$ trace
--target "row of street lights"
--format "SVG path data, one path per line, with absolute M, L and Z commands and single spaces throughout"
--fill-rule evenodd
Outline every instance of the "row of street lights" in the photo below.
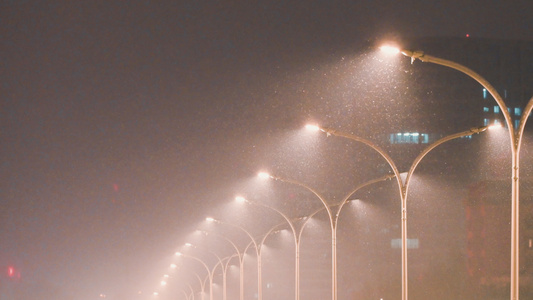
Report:
M 417 156 L 406 173 L 401 174 L 392 158 L 381 148 L 369 140 L 333 129 L 321 127 L 314 125 L 306 125 L 307 129 L 323 132 L 330 136 L 340 137 L 364 144 L 378 153 L 390 166 L 392 173 L 377 179 L 369 181 L 358 186 L 345 196 L 341 202 L 331 205 L 324 196 L 307 184 L 290 179 L 273 175 L 263 172 L 259 173 L 259 178 L 270 179 L 298 186 L 307 190 L 316 196 L 324 207 L 320 208 L 327 212 L 331 231 L 332 275 L 331 298 L 337 300 L 337 231 L 339 215 L 344 205 L 356 191 L 373 183 L 389 179 L 396 178 L 401 204 L 401 272 L 402 300 L 408 300 L 408 266 L 407 243 L 407 199 L 410 180 L 416 168 L 420 162 L 429 152 L 447 141 L 487 131 L 488 126 L 476 128 L 450 135 L 440 139 L 430 145 Z M 512 160 L 512 190 L 511 253 L 510 300 L 517 300 L 519 296 L 519 274 L 518 270 L 519 252 L 518 238 L 519 220 L 519 153 L 526 121 L 533 108 L 533 98 L 528 102 L 516 131 L 513 127 L 512 119 L 502 98 L 490 83 L 473 71 L 457 63 L 427 55 L 420 51 L 412 51 L 402 50 L 385 45 L 381 50 L 387 53 L 402 54 L 411 58 L 412 63 L 417 59 L 423 62 L 428 62 L 452 68 L 461 72 L 476 80 L 494 97 L 502 112 L 511 138 Z M 223 285 L 223 299 L 226 300 L 226 286 L 225 273 L 232 257 L 238 257 L 240 273 L 240 300 L 244 299 L 243 265 L 244 255 L 249 247 L 253 244 L 257 261 L 257 300 L 262 300 L 262 293 L 261 248 L 266 238 L 277 226 L 273 228 L 259 242 L 244 227 L 210 218 L 206 221 L 229 225 L 242 231 L 250 238 L 250 242 L 244 251 L 240 251 L 234 242 L 224 237 L 232 245 L 236 252 L 233 256 L 221 259 L 217 256 L 218 262 L 212 270 L 198 257 L 176 253 L 177 255 L 193 259 L 201 263 L 207 271 L 210 286 L 209 299 L 213 300 L 213 274 L 217 266 L 221 265 L 224 276 Z M 236 197 L 237 201 L 261 206 L 275 212 L 281 216 L 291 229 L 295 245 L 295 287 L 294 294 L 296 300 L 300 299 L 300 274 L 299 266 L 300 242 L 303 230 L 309 218 L 298 227 L 294 220 L 279 209 L 257 202 L 248 200 L 242 197 Z M 190 285 L 191 292 L 186 299 L 194 299 L 194 294 Z M 201 285 L 203 292 L 205 282 L 197 275 Z

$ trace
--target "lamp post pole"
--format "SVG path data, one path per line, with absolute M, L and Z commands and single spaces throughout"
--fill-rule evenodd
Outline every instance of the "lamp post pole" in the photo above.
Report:
M 519 202 L 519 156 L 525 124 L 533 107 L 533 96 L 529 101 L 521 117 L 519 125 L 517 130 L 514 129 L 511 116 L 501 96 L 497 91 L 487 80 L 477 73 L 467 67 L 455 62 L 432 56 L 420 51 L 399 50 L 400 53 L 411 58 L 412 63 L 417 59 L 423 62 L 428 62 L 454 69 L 463 73 L 480 83 L 492 96 L 497 103 L 504 117 L 510 136 L 512 158 L 511 175 L 512 188 L 511 197 L 511 254 L 510 287 L 510 300 L 519 300 Z
M 194 256 L 188 255 L 186 255 L 180 252 L 176 252 L 177 257 L 178 256 L 181 256 L 195 260 L 199 262 L 203 265 L 207 272 L 208 277 L 210 286 L 210 300 L 213 300 L 213 272 L 212 272 L 204 261 Z M 203 299 L 203 295 L 202 293 L 202 297 Z
M 313 125 L 307 125 L 308 129 L 318 130 L 330 135 L 346 138 L 354 141 L 363 143 L 376 151 L 387 161 L 393 172 L 393 174 L 397 181 L 401 199 L 401 241 L 402 245 L 401 250 L 402 272 L 402 300 L 408 300 L 408 283 L 407 244 L 407 193 L 411 176 L 416 167 L 423 157 L 433 149 L 439 145 L 450 140 L 482 132 L 489 128 L 486 126 L 477 128 L 473 128 L 469 130 L 454 134 L 448 136 L 440 139 L 429 146 L 416 158 L 411 167 L 404 182 L 401 177 L 397 167 L 395 163 L 387 153 L 375 144 L 368 140 L 355 135 L 328 128 L 324 128 Z M 334 225 L 333 221 L 330 222 Z
M 251 233 L 241 226 L 234 224 L 221 221 L 209 217 L 205 220 L 209 222 L 214 222 L 231 226 L 240 230 L 246 234 L 251 240 L 251 241 L 255 248 L 256 252 L 257 261 L 258 281 L 258 288 L 257 286 L 258 294 L 258 300 L 262 300 L 262 289 L 261 266 L 261 262 L 260 249 L 257 243 L 251 234 Z M 242 276 L 241 279 L 241 296 L 243 293 L 243 289 Z M 244 250 L 243 254 L 243 256 L 245 252 Z
M 275 212 L 282 216 L 289 225 L 291 230 L 293 234 L 295 245 L 295 300 L 299 300 L 299 260 L 299 249 L 300 241 L 296 232 L 295 224 L 291 221 L 289 217 L 279 210 L 275 208 L 261 203 L 248 200 L 242 197 L 236 197 L 236 202 L 242 202 L 266 208 Z
M 240 292 L 240 300 L 244 300 L 243 285 L 243 278 L 244 270 L 243 266 L 244 252 L 241 252 L 234 242 L 228 238 L 223 235 L 218 234 L 214 234 L 221 237 L 231 244 L 231 246 L 235 249 L 236 253 L 237 258 L 238 256 L 239 262 L 239 272 Z M 198 230 L 205 235 L 206 235 L 210 234 L 208 233 L 210 232 Z M 226 289 L 224 292 L 224 299 L 226 299 Z

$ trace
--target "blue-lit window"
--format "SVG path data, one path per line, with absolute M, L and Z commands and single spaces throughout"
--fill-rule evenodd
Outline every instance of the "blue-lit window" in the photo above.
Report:
M 487 97 L 487 90 L 485 89 L 483 89 L 483 98 L 486 99 Z
M 494 125 L 500 125 L 500 120 L 496 119 L 495 121 L 494 119 Z
M 519 122 L 519 120 L 514 120 L 514 125 L 515 129 L 517 129 L 519 125 L 520 120 Z
M 489 112 L 490 111 L 489 107 L 484 107 L 483 110 L 485 112 Z
M 521 108 L 517 107 L 515 109 L 514 107 L 514 112 L 515 116 L 521 116 L 522 112 Z
M 494 113 L 499 113 L 500 111 L 500 110 L 499 106 L 494 106 Z
M 484 126 L 488 126 L 490 121 L 489 119 L 485 118 L 484 121 Z
M 416 239 L 406 239 L 406 245 L 407 249 L 417 249 L 420 247 L 420 243 L 418 238 L 414 238 Z M 391 242 L 391 248 L 401 249 L 402 247 L 402 240 L 400 239 L 392 239 Z
M 413 132 L 415 133 L 401 133 L 391 134 L 390 137 L 390 142 L 393 144 L 416 144 L 423 143 L 425 144 L 429 142 L 429 138 L 428 134 L 421 134 L 417 132 Z

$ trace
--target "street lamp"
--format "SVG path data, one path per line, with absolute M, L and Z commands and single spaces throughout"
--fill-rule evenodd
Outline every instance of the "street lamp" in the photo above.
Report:
M 408 300 L 407 253 L 407 194 L 410 178 L 416 167 L 423 157 L 433 149 L 439 145 L 447 141 L 485 131 L 489 128 L 488 126 L 473 128 L 469 130 L 450 135 L 440 139 L 429 146 L 415 159 L 404 181 L 403 180 L 394 161 L 392 159 L 387 153 L 371 141 L 352 134 L 346 133 L 333 129 L 321 127 L 314 125 L 319 129 L 311 128 L 326 133 L 328 137 L 331 135 L 346 138 L 354 141 L 363 143 L 378 152 L 388 163 L 392 170 L 397 181 L 401 199 L 401 239 L 402 245 L 401 249 L 402 263 L 402 300 Z M 334 235 L 336 224 L 332 218 L 331 212 L 328 207 L 328 214 L 330 218 L 330 222 L 332 227 L 332 235 Z M 336 265 L 336 254 L 334 257 L 334 262 Z M 334 296 L 334 300 L 336 300 L 336 293 Z M 336 241 L 333 238 L 333 243 Z
M 216 257 L 218 261 L 215 265 L 212 270 L 212 274 L 214 274 L 215 270 L 219 264 L 222 270 L 223 282 L 222 287 L 223 285 L 223 300 L 226 300 L 226 287 L 227 272 L 231 259 L 235 256 L 240 256 L 240 253 L 235 254 L 228 257 L 222 258 L 215 253 L 215 252 L 205 249 L 207 251 L 212 254 Z M 188 247 L 201 248 L 203 248 L 196 245 L 189 243 L 184 244 Z M 225 264 L 224 260 L 226 260 Z M 213 284 L 213 282 L 210 283 Z
M 218 234 L 214 234 L 221 237 L 231 244 L 233 248 L 234 248 L 236 252 L 236 256 L 238 257 L 239 261 L 239 271 L 240 291 L 240 300 L 244 299 L 243 285 L 244 263 L 243 258 L 244 260 L 244 252 L 241 252 L 234 242 L 226 237 L 222 235 Z M 207 235 L 210 233 L 206 231 L 202 231 L 198 230 L 205 235 Z M 226 299 L 226 289 L 224 289 L 224 295 L 224 299 Z M 229 262 L 231 260 L 228 260 L 228 264 Z
M 272 179 L 299 186 L 305 188 L 316 196 L 321 202 L 328 215 L 330 225 L 331 233 L 332 261 L 332 299 L 337 300 L 337 248 L 336 244 L 337 236 L 337 229 L 338 217 L 340 210 L 349 197 L 361 187 L 368 184 L 364 184 L 356 188 L 346 195 L 339 208 L 335 211 L 332 210 L 330 205 L 326 201 L 324 196 L 319 193 L 314 189 L 306 184 L 293 180 L 271 175 L 265 172 L 258 173 L 258 177 L 265 179 Z M 387 175 L 377 180 L 380 181 L 392 178 L 395 175 Z M 307 127 L 308 129 L 321 130 L 318 126 L 314 127 Z
M 258 300 L 262 300 L 262 291 L 261 268 L 261 262 L 260 249 L 256 241 L 251 234 L 251 233 L 241 226 L 234 224 L 221 221 L 215 219 L 211 217 L 207 217 L 206 220 L 207 221 L 211 223 L 216 223 L 228 225 L 238 229 L 245 233 L 250 239 L 255 248 L 257 260 L 258 284 L 257 291 L 258 289 Z M 241 275 L 241 297 L 243 297 L 243 279 Z M 243 251 L 243 256 L 246 251 L 247 250 Z
M 210 293 L 210 300 L 213 300 L 213 273 L 211 270 L 204 261 L 199 258 L 190 255 L 186 255 L 180 252 L 176 252 L 175 255 L 181 257 L 189 258 L 194 260 L 202 264 L 206 270 L 209 280 L 210 287 L 209 285 Z M 203 298 L 203 292 L 202 294 L 202 300 Z
M 307 217 L 305 222 L 302 225 L 297 233 L 295 223 L 279 210 L 261 203 L 250 201 L 242 197 L 236 197 L 236 201 L 243 203 L 244 202 L 264 207 L 274 211 L 281 215 L 288 223 L 293 233 L 295 244 L 295 299 L 298 300 L 300 296 L 299 284 L 300 280 L 300 270 L 299 266 L 300 248 L 300 243 L 303 230 L 310 217 Z M 335 212 L 335 216 L 332 217 L 334 226 L 333 227 L 333 235 L 332 239 L 334 240 L 333 245 L 336 245 L 336 233 L 338 220 L 341 209 L 351 196 L 360 189 L 374 183 L 390 179 L 394 177 L 394 175 L 386 175 L 377 179 L 366 182 L 358 186 L 354 189 L 338 204 L 338 208 Z M 264 179 L 270 178 L 277 179 L 288 182 L 288 180 L 283 180 L 277 177 L 272 176 L 265 172 L 260 172 L 258 176 Z M 337 260 L 335 254 L 335 258 L 332 263 L 336 265 L 332 268 L 332 272 L 336 272 L 336 266 Z M 308 129 L 319 130 L 318 126 L 309 125 Z M 327 209 L 330 206 L 323 202 L 326 205 L 319 210 Z M 333 246 L 334 252 L 336 255 L 336 246 Z M 336 278 L 336 274 L 331 276 Z M 336 292 L 331 292 L 335 295 L 336 297 Z M 336 291 L 336 283 L 334 286 Z M 298 185 L 302 185 L 299 182 Z
M 525 125 L 533 108 L 533 96 L 528 102 L 521 117 L 517 130 L 513 126 L 511 116 L 502 97 L 492 85 L 487 80 L 477 73 L 467 67 L 455 62 L 425 54 L 423 51 L 417 51 L 405 50 L 397 48 L 397 52 L 411 58 L 411 64 L 417 59 L 423 62 L 428 62 L 454 69 L 463 73 L 480 83 L 492 96 L 497 103 L 504 117 L 509 133 L 512 158 L 511 175 L 512 183 L 511 208 L 511 258 L 510 291 L 510 300 L 519 300 L 519 156 Z M 380 50 L 385 51 L 389 46 L 383 46 Z
M 295 300 L 299 300 L 299 255 L 300 239 L 299 239 L 295 228 L 295 224 L 291 221 L 289 217 L 279 210 L 275 208 L 261 203 L 250 201 L 243 197 L 239 196 L 234 199 L 240 203 L 246 203 L 263 207 L 273 211 L 280 215 L 286 220 L 290 227 L 293 234 L 295 245 Z M 266 175 L 267 177 L 267 172 L 262 175 L 264 179 Z

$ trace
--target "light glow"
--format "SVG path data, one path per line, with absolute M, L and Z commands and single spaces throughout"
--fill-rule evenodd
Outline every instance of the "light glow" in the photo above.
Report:
M 175 255 L 177 256 L 181 256 L 184 255 L 180 252 L 176 252 Z M 172 268 L 172 265 L 171 266 Z M 174 264 L 174 266 L 175 266 L 175 265 Z
M 384 45 L 380 47 L 379 46 L 380 51 L 386 54 L 391 55 L 395 55 L 400 53 L 400 49 L 397 47 L 396 47 L 389 45 Z
M 242 203 L 246 202 L 246 199 L 245 198 L 241 196 L 237 196 L 235 199 L 237 202 Z
M 495 124 L 488 126 L 488 130 L 492 130 L 501 128 L 503 127 L 502 124 L 498 123 L 496 124 L 495 122 Z
M 210 222 L 214 222 L 216 220 L 214 218 L 208 217 L 207 216 L 206 221 Z
M 265 172 L 260 172 L 259 174 L 258 172 L 258 177 L 262 179 L 267 179 L 271 178 L 270 174 L 269 174 Z
M 320 127 L 318 125 L 308 124 L 306 126 L 305 124 L 305 129 L 312 131 L 319 131 L 320 129 Z

